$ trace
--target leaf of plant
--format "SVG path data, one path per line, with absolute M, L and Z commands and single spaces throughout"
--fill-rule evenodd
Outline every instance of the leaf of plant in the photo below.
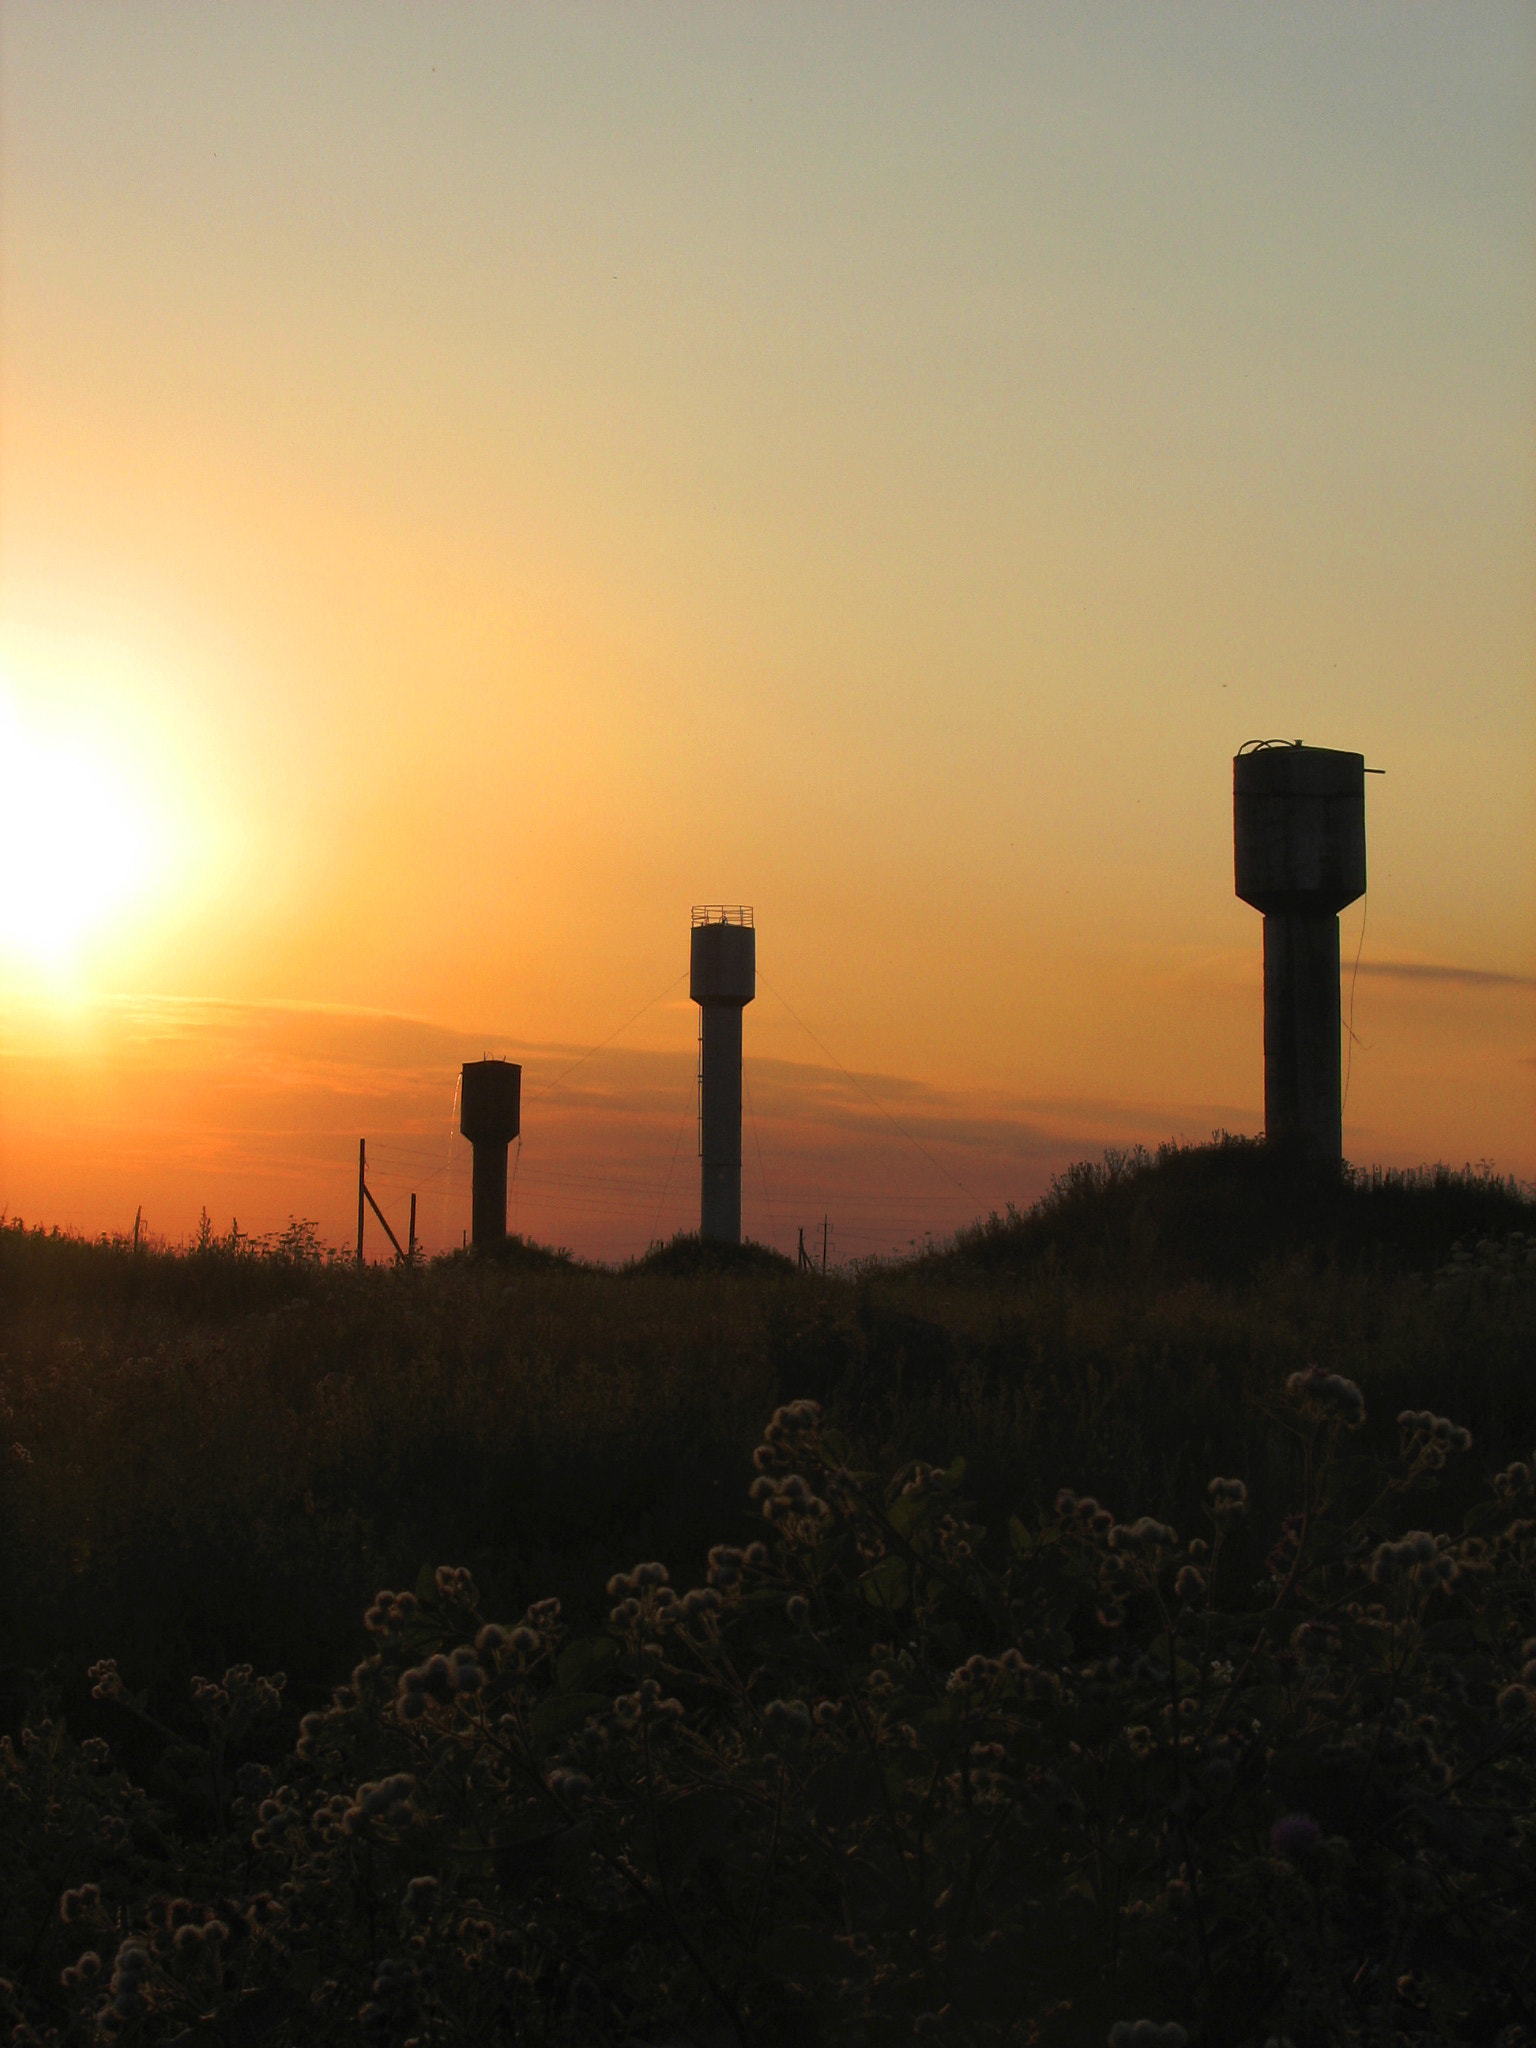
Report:
M 896 1612 L 906 1605 L 910 1596 L 910 1576 L 906 1560 L 898 1556 L 888 1556 L 877 1564 L 858 1581 L 862 1597 L 872 1606 L 884 1612 Z
M 620 1653 L 618 1644 L 608 1637 L 590 1637 L 568 1643 L 559 1654 L 556 1667 L 558 1684 L 562 1692 L 568 1693 L 589 1690 L 618 1660 Z
M 889 1509 L 887 1519 L 899 1535 L 909 1538 L 931 1518 L 932 1502 L 929 1497 L 922 1495 L 905 1495 L 898 1498 Z

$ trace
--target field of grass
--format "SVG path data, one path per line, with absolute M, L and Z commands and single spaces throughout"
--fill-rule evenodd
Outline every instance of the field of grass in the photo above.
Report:
M 1313 1362 L 1359 1379 L 1384 1446 L 1399 1408 L 1453 1404 L 1491 1471 L 1536 1442 L 1536 1263 L 1524 1263 L 1536 1205 L 1477 1175 L 1298 1188 L 1255 1148 L 1231 1145 L 1077 1170 L 1034 1213 L 984 1222 L 941 1252 L 827 1278 L 797 1276 L 772 1258 L 709 1261 L 686 1243 L 618 1274 L 513 1246 L 505 1261 L 368 1269 L 218 1245 L 180 1254 L 0 1229 L 0 1519 L 7 1563 L 0 1586 L 6 1708 L 14 1716 L 29 1671 L 46 1672 L 78 1709 L 89 1658 L 110 1650 L 137 1683 L 179 1692 L 188 1673 L 240 1656 L 286 1669 L 298 1697 L 322 1697 L 353 1661 L 360 1611 L 378 1583 L 409 1583 L 422 1563 L 463 1562 L 506 1608 L 550 1592 L 589 1606 L 614 1560 L 643 1549 L 685 1572 L 745 1527 L 751 1451 L 774 1404 L 809 1395 L 871 1453 L 963 1455 L 990 1515 L 1041 1511 L 1063 1483 L 1186 1521 L 1212 1471 L 1241 1474 L 1265 1511 L 1291 1486 L 1290 1447 L 1270 1422 L 1286 1374 Z
M 1536 1204 L 1518 1189 L 1474 1173 L 1345 1179 L 1296 1175 L 1250 1144 L 1230 1143 L 1076 1169 L 1030 1214 L 989 1219 L 941 1250 L 820 1279 L 766 1256 L 706 1257 L 685 1241 L 617 1273 L 512 1244 L 504 1258 L 358 1271 L 296 1243 L 276 1252 L 208 1243 L 183 1254 L 0 1228 L 0 1710 L 13 1735 L 25 1721 L 108 1742 L 131 1777 L 151 1786 L 183 1839 L 208 1842 L 208 1813 L 164 1765 L 166 1741 L 204 1739 L 188 1681 L 243 1665 L 287 1674 L 282 1709 L 241 1734 L 250 1767 L 284 1775 L 296 1713 L 320 1708 L 381 1644 L 361 1617 L 378 1587 L 417 1587 L 430 1609 L 437 1565 L 472 1576 L 477 1615 L 513 1615 L 555 1596 L 576 1639 L 609 1626 L 610 1574 L 656 1558 L 678 1586 L 703 1584 L 711 1546 L 749 1544 L 764 1525 L 748 1494 L 765 1416 L 804 1396 L 821 1411 L 805 1458 L 898 1477 L 919 1456 L 965 1479 L 938 1528 L 965 1525 L 976 1572 L 1022 1571 L 1006 1532 L 1051 1529 L 1062 1487 L 1188 1532 L 1204 1524 L 1212 1474 L 1243 1481 L 1247 1507 L 1223 1530 L 1229 1605 L 1245 1611 L 1272 1565 L 1277 1532 L 1317 1480 L 1318 1433 L 1297 1428 L 1286 1381 L 1313 1365 L 1360 1388 L 1366 1420 L 1348 1436 L 1350 1484 L 1364 1500 L 1402 1458 L 1401 1410 L 1443 1413 L 1471 1432 L 1473 1449 L 1427 1474 L 1434 1529 L 1460 1529 L 1499 1475 L 1536 1443 Z M 632 2039 L 820 2038 L 810 1968 L 779 1967 L 775 1991 L 727 1995 L 676 1923 L 687 1960 L 664 2032 Z M 161 2003 L 126 2018 L 147 2039 L 344 2039 L 357 2014 L 296 2018 L 291 1983 L 272 2021 L 204 2033 Z M 607 2018 L 563 1987 L 520 2008 L 519 2038 L 617 2040 L 618 1988 L 592 1963 Z M 1041 2018 L 998 2020 L 982 1996 L 923 2008 L 956 2040 L 1056 2038 Z M 27 1917 L 58 1872 L 14 1895 L 1 1968 L 25 1991 L 48 1947 Z M 1199 1918 L 1204 2036 L 1248 2041 Z M 376 2038 L 473 2038 L 481 2021 L 392 2017 L 373 2000 Z M 902 2039 L 909 2023 L 868 2001 L 837 2039 Z M 890 1506 L 856 1552 L 865 1562 L 914 1539 Z M 991 1593 L 957 1591 L 970 1563 L 946 1581 L 979 1648 Z M 901 1595 L 940 1641 L 940 1589 L 919 1599 L 916 1550 Z M 1309 2038 L 1405 2040 L 1412 2032 L 1341 2032 L 1331 2018 Z M 78 2001 L 57 2039 L 87 2038 L 93 2022 Z M 1499 2041 L 1526 2040 L 1513 1990 Z M 62 1875 L 77 1886 L 93 1875 L 85 1850 Z M 1495 2039 L 1481 2021 L 1437 2038 Z M 87 1680 L 100 1658 L 116 1660 L 111 1684 Z

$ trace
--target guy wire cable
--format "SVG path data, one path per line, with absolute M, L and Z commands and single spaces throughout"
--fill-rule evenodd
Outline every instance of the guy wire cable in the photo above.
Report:
M 757 972 L 758 977 L 782 1005 L 800 1028 L 833 1064 L 873 1105 L 895 1130 L 912 1144 L 944 1178 L 962 1192 L 968 1192 L 963 1182 L 940 1163 L 916 1137 L 899 1122 L 869 1088 L 844 1066 L 797 1014 L 784 996 L 768 979 L 759 965 Z
M 627 1029 L 668 996 L 689 976 L 690 969 L 685 968 L 668 986 L 654 996 L 597 1045 L 591 1047 L 554 1078 L 540 1087 L 530 1088 L 524 1095 L 524 1100 L 545 1098 L 566 1079 L 599 1052 L 605 1049 Z
M 1346 1031 L 1349 1043 L 1346 1058 L 1344 1086 L 1341 1102 L 1341 1120 L 1348 1101 L 1354 1047 L 1356 1042 L 1353 1023 L 1356 984 L 1365 934 L 1368 909 L 1368 890 L 1362 895 L 1362 920 L 1351 979 L 1349 1004 Z

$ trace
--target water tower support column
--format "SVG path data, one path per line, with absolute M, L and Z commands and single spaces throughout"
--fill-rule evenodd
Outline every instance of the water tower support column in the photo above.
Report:
M 1264 982 L 1265 1117 L 1268 1140 L 1300 1149 L 1312 1157 L 1342 1157 L 1340 958 L 1339 917 L 1272 913 L 1263 920 Z
M 741 1145 L 743 1009 L 736 1004 L 709 1003 L 702 1006 L 702 1106 L 701 1236 L 733 1244 L 741 1241 Z

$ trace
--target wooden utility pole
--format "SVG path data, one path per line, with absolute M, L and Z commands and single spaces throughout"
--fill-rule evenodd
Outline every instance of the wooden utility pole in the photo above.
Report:
M 403 1248 L 366 1183 L 366 1139 L 359 1139 L 359 1190 L 358 1207 L 357 1262 L 360 1267 L 364 1262 L 364 1238 L 365 1206 L 371 1208 L 394 1248 L 397 1258 L 407 1263 L 414 1251 L 415 1235 L 416 1194 L 411 1194 L 410 1253 Z
M 407 1260 L 413 1262 L 416 1245 L 416 1221 L 417 1199 L 416 1193 L 412 1192 L 410 1199 L 410 1216 L 409 1223 Z
M 821 1269 L 823 1278 L 827 1275 L 828 1252 L 828 1219 L 824 1213 L 823 1248 Z

